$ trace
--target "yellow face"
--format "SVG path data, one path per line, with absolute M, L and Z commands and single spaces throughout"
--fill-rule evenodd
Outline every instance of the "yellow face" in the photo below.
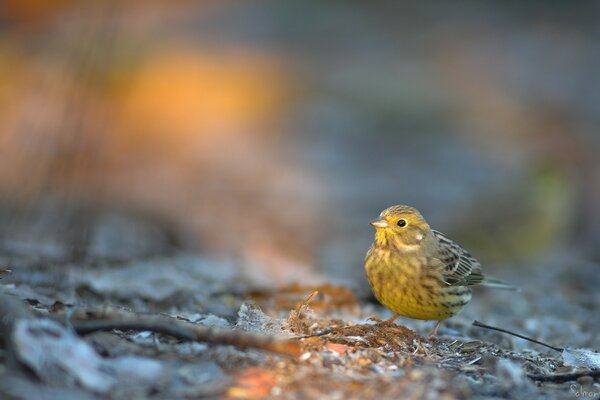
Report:
M 390 207 L 381 212 L 380 216 L 369 223 L 376 228 L 375 239 L 376 244 L 385 245 L 395 245 L 396 247 L 405 248 L 417 246 L 425 239 L 429 236 L 430 230 L 429 226 L 420 213 L 412 207 L 399 205 Z

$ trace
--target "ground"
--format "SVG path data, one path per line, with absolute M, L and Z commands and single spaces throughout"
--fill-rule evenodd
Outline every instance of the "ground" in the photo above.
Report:
M 5 311 L 16 304 L 3 305 L 4 344 L 0 390 L 8 398 L 62 397 L 67 398 L 265 398 L 443 398 L 571 398 L 584 393 L 599 394 L 598 370 L 567 363 L 562 353 L 511 336 L 471 325 L 474 319 L 543 340 L 557 347 L 594 349 L 600 325 L 593 308 L 598 301 L 596 265 L 581 263 L 577 269 L 563 270 L 559 259 L 523 274 L 511 271 L 522 292 L 476 290 L 472 304 L 460 315 L 443 323 L 436 337 L 426 337 L 433 323 L 399 318 L 393 326 L 378 325 L 377 318 L 387 318 L 391 313 L 368 297 L 358 296 L 355 289 L 325 282 L 314 286 L 298 284 L 275 288 L 260 288 L 243 281 L 234 263 L 193 252 L 168 251 L 163 254 L 109 262 L 53 262 L 14 251 L 3 261 L 11 269 L 2 273 L 2 302 L 15 300 L 24 307 L 23 314 Z M 129 325 L 110 325 L 125 320 Z M 109 326 L 99 327 L 104 320 Z

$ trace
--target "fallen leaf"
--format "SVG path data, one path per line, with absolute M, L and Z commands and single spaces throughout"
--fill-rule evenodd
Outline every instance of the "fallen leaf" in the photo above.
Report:
M 567 349 L 562 350 L 562 355 L 564 364 L 578 368 L 600 369 L 600 354 L 586 349 Z
M 263 398 L 271 393 L 271 391 L 277 383 L 277 376 L 272 372 L 256 367 L 250 367 L 241 373 L 236 382 L 228 391 L 228 396 L 235 398 L 254 399 Z
M 344 344 L 334 343 L 327 343 L 324 347 L 327 349 L 342 355 L 349 351 L 351 347 Z

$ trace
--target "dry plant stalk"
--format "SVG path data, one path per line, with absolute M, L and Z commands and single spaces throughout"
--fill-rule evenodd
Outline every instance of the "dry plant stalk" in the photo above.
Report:
M 546 347 L 554 350 L 560 352 L 564 351 L 564 348 L 555 347 L 545 343 L 532 338 L 501 328 L 491 326 L 480 322 L 476 320 L 471 325 L 483 328 L 493 330 L 504 333 L 526 340 Z
M 569 373 L 553 374 L 528 374 L 529 378 L 535 381 L 546 382 L 556 382 L 558 383 L 572 381 L 584 376 L 589 376 L 593 378 L 600 377 L 600 369 L 586 369 Z M 504 333 L 532 342 L 562 353 L 564 360 L 565 352 L 569 351 L 573 352 L 578 350 L 574 350 L 566 348 L 556 347 L 529 337 L 501 328 L 496 327 L 485 324 L 475 320 L 472 325 L 483 328 L 493 330 Z
M 211 343 L 223 345 L 230 345 L 240 348 L 251 348 L 264 350 L 283 355 L 296 356 L 302 354 L 299 344 L 292 340 L 275 338 L 275 337 L 212 327 L 207 327 L 176 319 L 170 316 L 154 314 L 140 314 L 112 307 L 104 307 L 97 310 L 78 310 L 69 321 L 70 324 L 77 333 L 83 335 L 98 331 L 115 330 L 130 330 L 149 331 L 172 336 L 183 341 L 191 341 Z M 78 319 L 85 315 L 89 317 L 94 315 L 94 319 Z

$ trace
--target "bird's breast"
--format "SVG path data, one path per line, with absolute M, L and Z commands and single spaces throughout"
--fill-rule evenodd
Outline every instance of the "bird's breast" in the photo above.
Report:
M 465 287 L 450 287 L 442 280 L 442 271 L 433 264 L 431 258 L 416 255 L 406 256 L 394 251 L 372 247 L 368 253 L 365 264 L 366 273 L 375 297 L 384 305 L 398 314 L 417 319 L 444 319 L 456 314 L 470 299 L 470 290 Z

